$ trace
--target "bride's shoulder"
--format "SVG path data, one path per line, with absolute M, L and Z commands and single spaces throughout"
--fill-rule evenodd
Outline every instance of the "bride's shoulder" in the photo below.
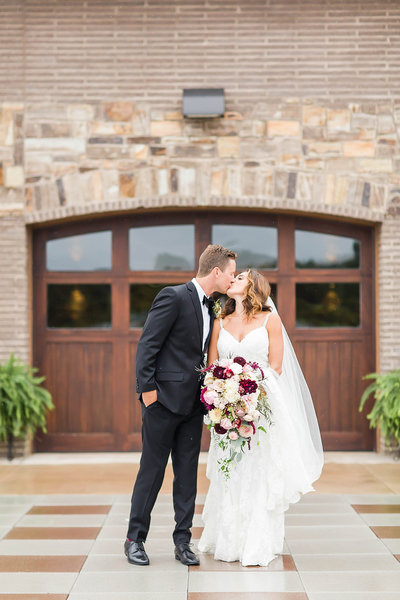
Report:
M 266 326 L 268 330 L 276 329 L 280 329 L 282 325 L 281 319 L 278 313 L 274 312 L 268 316 Z

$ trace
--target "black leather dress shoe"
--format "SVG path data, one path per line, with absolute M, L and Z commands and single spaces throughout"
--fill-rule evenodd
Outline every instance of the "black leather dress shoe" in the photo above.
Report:
M 141 565 L 149 565 L 149 559 L 146 553 L 142 542 L 137 542 L 131 541 L 127 539 L 125 542 L 124 547 L 125 554 L 130 564 Z
M 200 564 L 199 559 L 190 548 L 190 543 L 182 543 L 175 546 L 175 556 L 176 560 L 178 560 L 183 564 L 187 566 L 195 566 Z

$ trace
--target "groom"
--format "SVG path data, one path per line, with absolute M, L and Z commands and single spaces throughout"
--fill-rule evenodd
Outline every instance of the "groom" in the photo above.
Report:
M 146 540 L 150 524 L 151 512 L 162 484 L 170 452 L 174 473 L 173 498 L 176 525 L 173 534 L 176 559 L 189 566 L 199 564 L 199 558 L 190 550 L 191 528 L 195 505 L 198 461 L 202 431 L 203 413 L 199 397 L 200 388 L 198 368 L 202 363 L 204 353 L 207 348 L 213 320 L 212 303 L 207 296 L 214 292 L 225 293 L 234 280 L 236 253 L 218 245 L 209 245 L 201 255 L 197 276 L 186 284 L 165 288 L 157 295 L 148 314 L 137 349 L 136 361 L 137 390 L 142 406 L 142 454 L 140 466 L 132 496 L 129 526 L 124 548 L 129 563 L 139 565 L 149 565 L 149 560 L 143 545 Z

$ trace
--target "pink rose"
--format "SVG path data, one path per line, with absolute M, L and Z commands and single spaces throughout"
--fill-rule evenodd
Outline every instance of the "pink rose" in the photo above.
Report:
M 238 409 L 236 412 L 237 416 L 242 417 L 244 417 L 245 413 L 246 414 L 244 410 L 242 409 Z
M 231 422 L 228 418 L 224 417 L 226 418 L 222 419 L 220 423 L 223 428 L 227 430 L 232 429 L 233 426 Z
M 247 438 L 251 437 L 253 433 L 253 429 L 252 426 L 242 423 L 238 431 L 241 437 Z
M 215 401 L 217 401 L 219 397 L 217 392 L 213 390 L 210 390 L 205 392 L 203 397 L 207 404 L 210 405 L 214 405 Z
M 230 431 L 228 435 L 231 440 L 235 440 L 238 439 L 238 433 L 235 431 Z

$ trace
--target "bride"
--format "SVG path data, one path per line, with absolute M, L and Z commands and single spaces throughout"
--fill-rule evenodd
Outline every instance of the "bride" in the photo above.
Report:
M 259 423 L 267 433 L 258 430 L 252 441 L 250 449 L 244 452 L 243 459 L 230 469 L 230 477 L 227 481 L 217 464 L 227 456 L 218 444 L 221 436 L 213 431 L 208 458 L 207 473 L 210 484 L 203 511 L 204 528 L 198 547 L 201 552 L 214 554 L 215 559 L 226 561 L 240 561 L 243 566 L 258 565 L 265 566 L 283 551 L 284 533 L 284 512 L 304 494 L 313 491 L 312 483 L 319 478 L 322 469 L 323 455 L 320 434 L 311 397 L 289 339 L 274 305 L 270 297 L 270 286 L 264 277 L 254 269 L 239 274 L 227 292 L 229 296 L 220 319 L 215 320 L 209 348 L 208 364 L 218 359 L 240 356 L 249 361 L 256 361 L 264 371 L 264 384 L 271 413 L 271 424 L 261 415 Z

